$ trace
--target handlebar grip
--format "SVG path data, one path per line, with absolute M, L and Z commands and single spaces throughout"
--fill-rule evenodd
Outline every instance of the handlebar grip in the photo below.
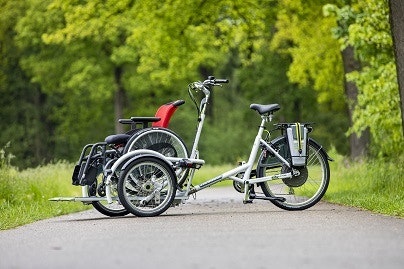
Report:
M 229 79 L 215 79 L 215 83 L 229 83 Z

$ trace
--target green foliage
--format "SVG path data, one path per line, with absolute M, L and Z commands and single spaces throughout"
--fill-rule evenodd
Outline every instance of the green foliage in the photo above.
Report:
M 84 144 L 102 140 L 113 131 L 117 117 L 151 116 L 162 103 L 176 99 L 186 99 L 186 85 L 191 81 L 204 79 L 208 75 L 231 78 L 231 83 L 224 92 L 214 93 L 213 112 L 210 116 L 201 149 L 213 163 L 230 162 L 245 155 L 255 126 L 254 116 L 248 108 L 249 103 L 281 103 L 282 109 L 277 115 L 281 121 L 317 121 L 316 131 L 312 134 L 325 146 L 335 145 L 340 153 L 348 153 L 345 134 L 348 129 L 347 106 L 343 89 L 343 75 L 340 51 L 341 45 L 350 44 L 357 46 L 358 57 L 366 64 L 362 71 L 349 77 L 362 86 L 353 131 L 359 132 L 368 126 L 379 126 L 372 130 L 375 151 L 387 156 L 402 146 L 402 134 L 397 132 L 397 96 L 394 92 L 394 74 L 391 62 L 391 47 L 385 1 L 270 0 L 258 1 L 227 0 L 221 1 L 158 1 L 40 0 L 12 1 L 0 0 L 0 39 L 1 59 L 0 63 L 1 123 L 0 144 L 11 141 L 12 150 L 16 157 L 13 162 L 21 166 L 34 166 L 55 159 L 75 160 Z M 192 107 L 189 101 L 174 117 L 172 126 L 191 145 L 195 123 Z M 124 93 L 123 114 L 118 114 L 115 95 L 120 90 Z M 226 156 L 218 156 L 217 147 L 228 148 Z M 322 17 L 323 8 L 336 16 Z M 388 112 L 389 120 L 383 122 L 381 115 Z
M 41 85 L 41 90 L 54 101 L 48 115 L 55 124 L 54 128 L 55 142 L 55 156 L 71 159 L 78 154 L 71 152 L 85 144 L 112 133 L 113 122 L 118 115 L 113 116 L 114 106 L 113 100 L 115 92 L 119 89 L 123 90 L 127 96 L 125 114 L 129 116 L 152 114 L 161 103 L 182 97 L 187 83 L 200 77 L 199 73 L 200 69 L 214 70 L 216 66 L 225 61 L 230 50 L 236 50 L 240 61 L 245 64 L 257 57 L 254 53 L 263 43 L 262 39 L 267 11 L 261 8 L 261 4 L 268 4 L 275 1 L 269 0 L 262 3 L 248 4 L 243 1 L 222 1 L 218 4 L 214 1 L 112 1 L 93 1 L 29 0 L 25 14 L 16 24 L 16 43 L 22 52 L 21 66 L 31 77 L 32 81 Z
M 274 65 L 272 69 L 282 70 L 288 77 L 278 74 L 278 79 L 283 77 L 284 83 L 274 80 L 275 88 L 280 86 L 285 93 L 276 97 L 282 96 L 282 104 L 288 111 L 284 121 L 303 120 L 316 122 L 315 131 L 312 135 L 328 148 L 332 145 L 336 146 L 340 153 L 347 154 L 349 149 L 345 133 L 349 126 L 349 119 L 347 115 L 347 103 L 344 91 L 343 70 L 339 43 L 331 36 L 331 29 L 336 26 L 335 20 L 322 16 L 323 5 L 331 1 L 304 1 L 280 0 L 275 26 L 276 30 L 274 36 L 270 41 L 271 49 L 276 53 L 282 54 L 288 61 L 284 61 L 279 65 Z
M 396 81 L 396 68 L 394 62 L 392 61 L 384 65 L 380 65 L 373 67 L 366 67 L 360 72 L 356 72 L 349 75 L 349 79 L 355 81 L 361 90 L 361 94 L 358 97 L 358 105 L 354 112 L 355 123 L 351 131 L 359 133 L 369 126 L 373 140 L 373 150 L 375 155 L 380 157 L 387 156 L 395 156 L 401 153 L 404 146 L 404 142 L 401 125 L 398 89 Z
M 195 112 L 187 96 L 186 85 L 191 81 L 204 79 L 208 75 L 230 78 L 231 84 L 214 91 L 206 127 L 202 134 L 200 154 L 209 164 L 234 163 L 247 158 L 260 118 L 248 108 L 250 103 L 279 103 L 282 108 L 275 116 L 278 121 L 316 121 L 315 130 L 311 135 L 327 148 L 334 145 L 340 153 L 347 154 L 348 148 L 345 133 L 349 130 L 343 72 L 340 51 L 348 45 L 354 47 L 363 68 L 346 76 L 359 87 L 358 103 L 355 109 L 353 126 L 349 132 L 360 132 L 367 128 L 371 131 L 374 156 L 397 157 L 404 146 L 399 109 L 396 76 L 388 18 L 387 0 L 307 0 L 243 0 L 205 1 L 201 0 L 143 1 L 119 0 L 104 1 L 94 0 L 36 0 L 16 1 L 0 0 L 0 129 L 0 146 L 9 142 L 0 152 L 0 177 L 1 227 L 11 227 L 38 219 L 85 208 L 80 205 L 55 204 L 43 213 L 43 207 L 49 208 L 47 197 L 73 194 L 79 189 L 70 186 L 71 166 L 64 163 L 19 171 L 10 164 L 26 167 L 61 159 L 75 160 L 84 144 L 102 140 L 114 131 L 116 116 L 115 94 L 120 90 L 124 93 L 123 116 L 151 116 L 162 103 L 178 99 L 188 100 L 174 115 L 170 128 L 183 137 L 190 149 L 196 126 Z M 380 211 L 402 216 L 402 203 L 395 203 L 394 198 L 402 201 L 400 177 L 403 171 L 396 165 L 371 161 L 346 168 L 341 161 L 332 169 L 339 172 L 335 192 L 332 181 L 330 200 L 371 208 L 372 203 L 383 209 L 390 203 L 390 209 Z M 11 159 L 10 150 L 17 157 Z M 359 183 L 351 178 L 362 178 Z
M 335 111 L 343 111 L 345 108 L 342 65 L 338 42 L 330 35 L 330 29 L 336 26 L 335 21 L 329 18 L 322 16 L 322 8 L 324 4 L 330 2 L 329 0 L 316 1 L 288 0 L 279 0 L 280 5 L 275 26 L 277 30 L 271 43 L 272 49 L 288 54 L 292 60 L 287 72 L 288 77 L 291 82 L 296 83 L 303 87 L 310 87 L 318 91 L 317 98 L 319 103 L 326 104 Z
M 0 0 L 0 108 L 0 129 L 2 130 L 0 134 L 0 145 L 10 142 L 10 148 L 16 157 L 12 160 L 14 164 L 28 166 L 48 161 L 53 155 L 53 142 L 50 136 L 53 130 L 48 114 L 49 108 L 52 103 L 47 101 L 47 97 L 41 93 L 39 85 L 30 82 L 30 78 L 23 70 L 19 64 L 22 53 L 18 48 L 15 41 L 16 33 L 15 26 L 24 14 L 29 3 L 25 1 L 12 1 Z
M 333 14 L 341 22 L 338 27 L 334 28 L 334 32 L 339 40 L 343 47 L 349 45 L 354 47 L 357 58 L 361 61 L 363 68 L 359 71 L 353 72 L 347 75 L 348 80 L 355 82 L 359 89 L 358 102 L 353 115 L 354 123 L 350 131 L 360 134 L 364 130 L 369 128 L 373 139 L 372 148 L 375 155 L 380 157 L 387 156 L 397 156 L 402 150 L 404 143 L 401 124 L 398 88 L 396 72 L 389 21 L 388 1 L 367 0 L 365 1 L 353 1 L 353 4 L 340 7 L 329 5 L 325 7 L 326 14 Z

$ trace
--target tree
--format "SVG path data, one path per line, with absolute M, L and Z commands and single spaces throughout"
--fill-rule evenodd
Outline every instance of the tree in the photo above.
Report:
M 60 85 L 68 89 L 82 90 L 83 86 L 95 90 L 90 94 L 96 98 L 108 98 L 112 94 L 114 101 L 115 119 L 123 118 L 123 107 L 126 91 L 123 78 L 125 70 L 123 66 L 136 62 L 137 55 L 134 51 L 126 49 L 125 43 L 133 23 L 131 17 L 135 15 L 132 11 L 133 1 L 89 1 L 82 3 L 75 1 L 65 1 L 53 0 L 46 6 L 45 12 L 61 16 L 64 20 L 59 20 L 56 27 L 42 33 L 41 40 L 46 45 L 55 45 L 63 48 L 64 52 L 61 57 L 68 55 L 72 61 L 72 65 L 64 75 L 67 80 L 66 85 Z M 116 120 L 115 131 L 123 132 L 122 126 Z
M 391 29 L 393 40 L 394 48 L 396 63 L 398 83 L 399 89 L 401 109 L 401 116 L 403 132 L 404 135 L 404 22 L 403 18 L 404 10 L 404 2 L 400 0 L 389 0 L 389 13 Z
M 354 124 L 352 131 L 359 133 L 369 128 L 372 139 L 372 147 L 373 153 L 377 156 L 395 156 L 401 153 L 404 141 L 402 131 L 399 108 L 399 100 L 397 80 L 392 43 L 391 33 L 388 16 L 388 4 L 387 0 L 380 1 L 372 0 L 366 0 L 352 4 L 352 9 L 356 18 L 354 23 L 350 25 L 348 29 L 347 44 L 355 47 L 356 57 L 362 62 L 363 68 L 359 71 L 353 72 L 346 77 L 357 84 L 359 89 L 358 102 L 354 112 Z
M 339 39 L 341 43 L 341 53 L 344 70 L 344 83 L 345 93 L 347 97 L 347 103 L 350 126 L 354 126 L 354 111 L 357 104 L 359 91 L 357 86 L 354 82 L 347 80 L 346 74 L 360 70 L 362 65 L 360 61 L 355 56 L 355 48 L 351 45 L 347 45 L 345 40 L 348 33 L 348 28 L 355 20 L 355 16 L 350 6 L 345 6 L 339 9 L 336 5 L 328 4 L 323 7 L 323 12 L 326 17 L 329 17 L 332 13 L 336 19 L 336 25 L 331 30 L 335 39 Z M 349 134 L 350 146 L 350 157 L 353 159 L 361 158 L 367 155 L 369 143 L 369 130 L 365 129 L 361 134 L 353 133 L 355 132 Z
M 16 42 L 23 53 L 21 63 L 23 68 L 46 95 L 53 97 L 54 104 L 52 110 L 48 111 L 55 123 L 56 156 L 70 156 L 83 144 L 101 139 L 111 122 L 123 116 L 131 103 L 131 114 L 155 110 L 151 104 L 160 103 L 164 96 L 178 92 L 181 88 L 172 86 L 179 81 L 200 79 L 198 72 L 202 66 L 214 69 L 225 60 L 231 48 L 237 48 L 242 63 L 246 63 L 258 55 L 253 53 L 263 44 L 261 37 L 263 31 L 266 9 L 261 8 L 274 1 L 270 0 L 260 2 L 230 1 L 180 1 L 146 1 L 116 0 L 108 1 L 90 0 L 86 1 L 66 0 L 29 0 L 26 15 L 18 21 Z M 115 126 L 116 131 L 121 132 L 120 125 Z
M 354 88 L 350 89 L 353 99 L 356 95 L 358 100 L 352 99 L 348 104 L 351 109 L 352 123 L 349 133 L 367 138 L 365 134 L 369 130 L 372 140 L 372 152 L 378 156 L 389 156 L 399 153 L 399 148 L 402 147 L 403 139 L 401 132 L 401 125 L 397 120 L 398 100 L 394 67 L 392 60 L 391 37 L 389 28 L 387 12 L 387 1 L 366 0 L 368 1 L 335 1 L 343 6 L 337 9 L 335 5 L 328 5 L 323 9 L 329 12 L 331 6 L 335 7 L 338 14 L 333 26 L 332 21 L 325 30 L 334 29 L 334 35 L 337 31 L 342 47 L 341 48 L 345 69 L 346 86 L 351 86 L 353 82 L 358 89 L 357 95 Z M 279 16 L 280 20 L 279 26 L 281 40 L 286 41 L 286 45 L 290 47 L 288 51 L 294 59 L 304 58 L 296 67 L 298 72 L 292 73 L 293 62 L 289 71 L 289 77 L 292 79 L 296 78 L 299 83 L 306 82 L 308 77 L 316 82 L 318 78 L 308 71 L 311 67 L 315 71 L 321 69 L 312 58 L 306 58 L 303 50 L 298 48 L 304 48 L 308 51 L 317 47 L 315 42 L 323 44 L 327 38 L 316 37 L 311 32 L 318 33 L 327 20 L 320 22 L 315 21 L 321 16 L 310 16 L 311 12 L 319 9 L 315 6 L 323 3 L 305 0 L 304 5 L 298 1 L 291 1 L 285 0 L 281 2 L 288 6 L 289 10 L 301 15 L 304 19 L 291 15 L 285 19 Z M 349 62 L 355 63 L 351 60 L 357 60 L 360 64 L 359 70 L 348 70 Z M 325 69 L 333 67 L 325 59 L 322 63 Z M 312 46 L 304 46 L 311 43 L 307 39 L 314 40 Z M 353 48 L 355 58 L 351 57 Z M 295 25 L 302 28 L 297 31 Z M 351 148 L 357 146 L 352 143 Z M 297 56 L 294 50 L 299 51 Z M 299 35 L 299 31 L 304 33 Z
M 38 84 L 31 83 L 29 77 L 22 69 L 19 64 L 22 54 L 16 45 L 14 41 L 16 34 L 15 26 L 18 21 L 24 14 L 28 7 L 26 1 L 10 1 L 0 0 L 0 104 L 1 108 L 0 113 L 0 129 L 2 130 L 0 134 L 0 148 L 10 141 L 10 151 L 17 157 L 12 160 L 14 165 L 23 166 L 34 166 L 51 160 L 53 156 L 53 142 L 51 138 L 53 130 L 51 121 L 46 112 L 48 107 L 47 102 L 47 97 L 41 92 Z
M 317 122 L 324 114 L 333 113 L 333 118 L 328 120 L 328 131 L 339 137 L 344 137 L 349 125 L 349 108 L 347 100 L 346 91 L 344 91 L 344 73 L 339 43 L 331 36 L 331 29 L 336 26 L 336 22 L 331 18 L 322 16 L 322 6 L 329 1 L 311 1 L 279 0 L 280 5 L 275 26 L 276 30 L 275 35 L 271 43 L 272 49 L 290 56 L 291 62 L 287 74 L 290 82 L 297 84 L 302 90 L 308 88 L 314 90 L 317 101 L 321 106 L 320 111 L 322 112 L 316 114 Z M 350 144 L 351 149 L 356 145 Z M 346 153 L 346 149 L 341 152 Z

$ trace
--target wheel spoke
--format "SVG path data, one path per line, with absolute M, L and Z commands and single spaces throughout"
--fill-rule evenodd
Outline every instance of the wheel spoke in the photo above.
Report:
M 175 195 L 176 178 L 171 167 L 163 161 L 155 158 L 145 157 L 134 161 L 123 173 L 119 179 L 118 190 L 119 197 L 122 203 L 128 211 L 138 216 L 156 216 L 162 213 L 170 206 Z
M 306 167 L 298 167 L 294 168 L 300 172 L 299 175 L 286 179 L 280 179 L 264 182 L 261 186 L 266 196 L 278 196 L 286 198 L 284 202 L 277 200 L 271 201 L 276 205 L 284 209 L 293 210 L 298 210 L 305 209 L 312 206 L 319 201 L 324 194 L 327 188 L 329 180 L 329 168 L 327 159 L 320 147 L 310 140 L 308 145 L 309 149 L 309 155 Z M 265 160 L 262 167 L 258 169 L 259 177 L 267 176 L 279 173 L 285 173 L 291 170 L 285 166 L 276 168 L 269 166 L 265 167 Z M 278 141 L 279 147 L 283 147 L 281 144 L 287 141 L 284 139 Z

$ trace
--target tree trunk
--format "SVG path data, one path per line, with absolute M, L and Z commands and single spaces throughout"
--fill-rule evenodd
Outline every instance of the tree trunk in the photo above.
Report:
M 369 130 L 367 129 L 359 136 L 354 133 L 349 136 L 350 148 L 350 155 L 352 159 L 359 159 L 363 157 L 367 154 L 368 150 L 369 138 Z M 344 77 L 344 83 L 345 91 L 348 101 L 348 113 L 351 127 L 353 124 L 353 112 L 355 107 L 357 103 L 358 91 L 357 86 L 352 82 L 347 81 Z M 360 63 L 355 59 L 354 55 L 354 51 L 353 47 L 349 46 L 342 51 L 342 57 L 344 68 L 344 73 L 346 74 L 356 70 L 360 70 Z
M 124 88 L 122 84 L 122 77 L 123 71 L 121 67 L 116 67 L 115 70 L 115 92 L 114 101 L 115 123 L 115 132 L 118 133 L 123 133 L 124 131 L 124 126 L 118 122 L 119 118 L 123 118 L 123 111 L 125 100 L 125 96 L 126 96 Z
M 404 0 L 389 0 L 389 9 L 391 30 L 393 39 L 394 51 L 396 60 L 397 76 L 399 89 L 400 99 L 401 114 L 403 133 L 404 135 Z

